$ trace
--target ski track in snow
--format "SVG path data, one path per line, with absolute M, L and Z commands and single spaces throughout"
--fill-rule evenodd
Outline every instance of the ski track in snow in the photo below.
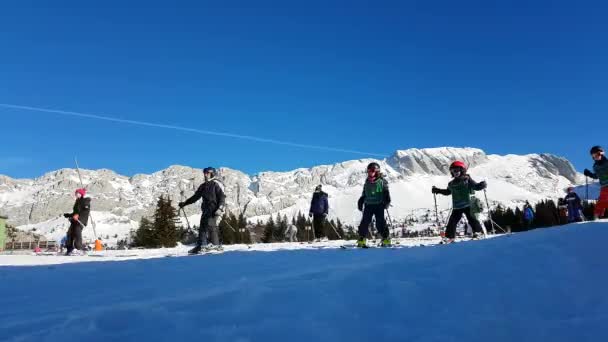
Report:
M 2 341 L 55 341 L 67 339 L 75 341 L 353 341 L 607 341 L 608 334 L 603 326 L 608 320 L 608 275 L 604 272 L 607 253 L 603 242 L 608 238 L 608 221 L 537 230 L 494 239 L 443 246 L 416 248 L 355 250 L 328 249 L 275 250 L 271 253 L 235 251 L 218 255 L 172 258 L 151 257 L 164 251 L 138 251 L 140 259 L 121 262 L 101 262 L 88 257 L 69 260 L 90 261 L 29 267 L 10 266 L 0 267 L 0 331 Z M 56 257 L 14 256 L 1 256 L 2 261 L 26 264 L 23 260 L 34 258 L 51 260 Z M 294 244 L 282 244 L 266 249 L 295 248 Z

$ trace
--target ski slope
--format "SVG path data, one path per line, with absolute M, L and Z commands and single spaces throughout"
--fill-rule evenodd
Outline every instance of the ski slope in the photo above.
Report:
M 218 255 L 126 260 L 122 262 L 81 262 L 30 267 L 0 266 L 0 332 L 2 341 L 191 341 L 480 341 L 606 341 L 608 337 L 604 324 L 608 321 L 608 275 L 604 269 L 608 254 L 604 241 L 608 240 L 608 221 L 537 230 L 505 237 L 451 245 L 390 249 L 344 250 L 333 248 L 311 250 L 235 251 Z M 2 256 L 17 263 L 26 256 Z

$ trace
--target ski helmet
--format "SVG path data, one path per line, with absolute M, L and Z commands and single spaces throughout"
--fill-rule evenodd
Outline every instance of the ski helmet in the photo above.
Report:
M 206 174 L 211 174 L 213 178 L 217 173 L 216 169 L 213 167 L 207 167 L 203 169 L 203 173 Z
M 322 191 L 322 185 L 318 185 L 317 187 L 316 185 L 315 191 Z
M 595 146 L 593 146 L 590 150 L 590 154 L 602 153 L 604 152 L 604 150 L 601 146 L 597 145 Z
M 467 167 L 465 163 L 461 161 L 455 161 L 450 165 L 450 169 L 454 169 L 461 168 L 463 170 L 467 170 Z
M 460 161 L 454 161 L 450 166 L 449 170 L 452 177 L 455 177 L 455 172 L 459 172 L 460 174 L 461 175 L 465 173 L 467 169 L 466 165 L 464 162 Z
M 75 190 L 75 194 L 80 194 L 83 198 L 86 194 L 86 189 L 82 188 Z
M 380 171 L 380 165 L 378 163 L 374 162 L 371 163 L 367 165 L 367 171 L 373 170 L 374 171 Z
M 574 187 L 572 186 L 568 186 L 570 187 L 566 187 L 568 188 L 566 189 L 569 194 L 571 192 L 574 191 Z

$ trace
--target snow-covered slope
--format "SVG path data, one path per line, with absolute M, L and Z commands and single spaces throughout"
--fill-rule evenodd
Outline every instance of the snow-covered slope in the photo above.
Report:
M 608 240 L 608 222 L 578 224 L 551 229 L 541 229 L 500 238 L 443 246 L 396 249 L 342 250 L 338 249 L 239 253 L 225 253 L 221 255 L 87 263 L 34 267 L 0 267 L 0 329 L 3 341 L 59 341 L 68 338 L 75 341 L 303 341 L 461 341 L 476 342 L 549 341 L 553 342 L 606 341 L 608 334 L 604 326 L 608 316 L 608 275 L 603 271 L 608 254 L 604 241 Z
M 477 180 L 488 180 L 488 194 L 491 201 L 512 205 L 528 200 L 534 201 L 550 197 L 562 196 L 564 188 L 571 184 L 581 184 L 584 179 L 566 159 L 544 154 L 499 156 L 486 154 L 481 150 L 473 148 L 432 148 L 397 151 L 389 158 L 379 161 L 390 182 L 393 200 L 392 217 L 400 220 L 416 208 L 432 208 L 434 202 L 430 192 L 431 185 L 445 186 L 449 180 L 448 165 L 455 159 L 463 160 L 470 165 L 470 174 Z M 220 176 L 226 186 L 229 211 L 240 213 L 253 220 L 280 213 L 292 217 L 299 211 L 307 213 L 313 188 L 320 183 L 330 195 L 331 217 L 339 218 L 348 224 L 355 224 L 361 218 L 355 204 L 361 192 L 366 166 L 372 159 L 363 159 L 284 172 L 265 172 L 252 176 L 236 170 L 221 167 Z M 104 235 L 124 237 L 143 215 L 151 215 L 159 195 L 168 195 L 177 202 L 190 196 L 203 179 L 202 170 L 183 166 L 173 166 L 150 175 L 122 176 L 110 170 L 82 170 L 84 181 L 93 199 L 94 216 L 98 224 L 108 226 Z M 54 234 L 61 223 L 60 214 L 70 210 L 73 203 L 72 193 L 79 185 L 77 172 L 72 169 L 62 169 L 33 180 L 0 177 L 0 211 L 9 215 L 12 222 L 48 234 Z M 188 216 L 199 214 L 198 205 L 187 207 Z M 440 196 L 440 206 L 447 209 L 450 205 L 449 198 Z M 84 233 L 92 236 L 92 231 L 87 229 Z

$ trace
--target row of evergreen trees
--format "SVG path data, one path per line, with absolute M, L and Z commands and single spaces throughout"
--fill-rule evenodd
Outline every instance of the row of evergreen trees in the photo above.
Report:
M 142 217 L 138 229 L 131 234 L 131 246 L 136 247 L 156 248 L 163 247 L 175 247 L 178 241 L 184 244 L 191 244 L 196 241 L 198 234 L 198 225 L 194 225 L 189 229 L 181 224 L 177 209 L 173 206 L 170 198 L 162 196 L 158 199 L 153 219 Z M 220 231 L 220 239 L 223 244 L 246 243 L 251 243 L 252 241 L 249 229 L 247 229 L 247 222 L 242 214 L 237 217 L 231 213 L 226 213 L 223 217 L 219 225 Z M 123 241 L 118 245 L 123 245 L 127 242 Z
M 220 237 L 222 244 L 252 243 L 252 231 L 258 235 L 258 240 L 265 243 L 280 242 L 285 241 L 285 233 L 290 223 L 298 227 L 297 241 L 313 241 L 312 220 L 299 212 L 290 221 L 287 216 L 278 214 L 274 217 L 270 217 L 267 222 L 258 221 L 254 226 L 248 224 L 242 213 L 238 217 L 232 213 L 226 213 L 219 225 L 220 229 Z M 162 196 L 158 200 L 153 219 L 142 217 L 139 227 L 131 236 L 131 245 L 149 248 L 168 247 L 175 247 L 178 241 L 184 244 L 191 244 L 195 242 L 198 235 L 198 226 L 194 226 L 189 229 L 181 224 L 177 211 L 174 207 L 170 198 Z M 569 223 L 553 200 L 545 200 L 535 204 L 535 218 L 529 225 L 524 219 L 523 208 L 516 207 L 515 210 L 499 205 L 491 211 L 492 218 L 501 228 L 515 232 L 519 232 L 531 229 L 554 226 Z M 324 221 L 322 229 L 323 235 L 331 240 L 343 238 L 349 240 L 357 238 L 357 234 L 353 226 L 345 226 L 339 219 Z M 593 216 L 594 203 L 584 201 L 583 215 L 589 218 Z M 491 230 L 491 221 L 485 221 L 486 229 Z
M 278 242 L 284 241 L 285 233 L 289 224 L 295 225 L 298 229 L 297 236 L 298 241 L 312 241 L 314 237 L 319 238 L 312 231 L 313 227 L 311 218 L 307 217 L 300 212 L 289 220 L 287 216 L 278 214 L 273 218 L 271 215 L 266 223 L 258 222 L 257 227 L 263 227 L 263 232 L 260 241 L 265 243 Z M 352 238 L 354 234 L 352 227 L 346 227 L 339 219 L 335 220 L 325 220 L 321 229 L 323 236 L 331 240 L 335 240 L 343 238 Z
M 510 228 L 512 232 L 519 232 L 537 228 L 542 228 L 566 224 L 568 223 L 567 218 L 560 210 L 554 200 L 546 200 L 536 203 L 534 209 L 535 213 L 533 221 L 529 224 L 525 223 L 523 209 L 516 206 L 515 210 L 499 205 L 491 211 L 492 219 L 505 230 Z M 583 201 L 583 215 L 588 219 L 592 219 L 595 204 L 591 202 Z M 491 223 L 487 220 L 485 223 L 487 230 L 491 229 Z

